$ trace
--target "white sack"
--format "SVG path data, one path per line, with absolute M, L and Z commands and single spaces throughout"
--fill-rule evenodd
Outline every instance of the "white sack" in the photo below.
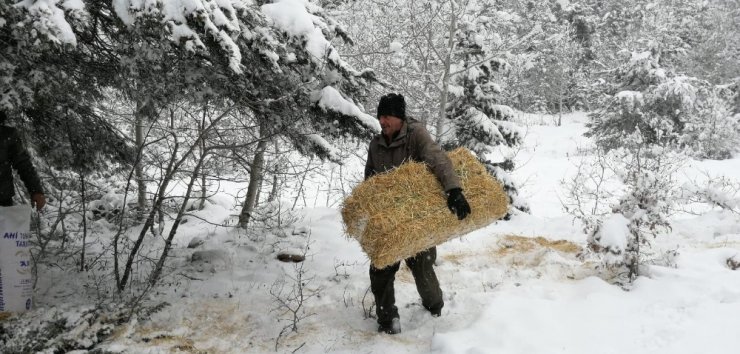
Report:
M 8 207 L 0 207 L 0 312 L 22 312 L 30 309 L 32 304 L 33 285 L 30 248 L 30 219 L 31 211 L 28 205 L 20 205 Z

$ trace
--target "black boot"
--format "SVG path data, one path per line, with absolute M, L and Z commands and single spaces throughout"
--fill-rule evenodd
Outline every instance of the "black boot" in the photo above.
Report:
M 378 332 L 383 332 L 387 334 L 397 334 L 401 332 L 400 318 L 396 317 L 397 318 L 393 318 L 390 322 L 382 323 L 380 324 L 378 328 Z
M 433 306 L 431 307 L 426 307 L 427 310 L 431 313 L 432 317 L 440 317 L 441 315 L 442 308 L 444 304 L 442 303 L 443 304 Z

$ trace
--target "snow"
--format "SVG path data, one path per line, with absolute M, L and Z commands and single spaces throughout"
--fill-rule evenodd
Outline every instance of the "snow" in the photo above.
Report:
M 598 231 L 594 238 L 597 244 L 605 249 L 605 263 L 611 265 L 620 264 L 624 259 L 623 254 L 626 250 L 630 233 L 629 227 L 630 221 L 623 214 L 616 213 L 607 216 L 600 226 Z
M 380 133 L 380 125 L 377 119 L 368 114 L 365 113 L 353 103 L 347 100 L 334 88 L 330 86 L 326 86 L 321 90 L 317 100 L 318 106 L 325 110 L 336 111 L 346 115 L 356 117 L 366 127 L 377 133 Z
M 447 90 L 447 92 L 451 94 L 456 97 L 462 97 L 464 94 L 464 87 L 458 85 L 450 84 L 449 83 Z
M 139 16 L 147 14 L 162 14 L 161 21 L 171 29 L 173 42 L 178 42 L 183 38 L 188 38 L 185 47 L 189 50 L 194 51 L 205 46 L 197 32 L 188 26 L 187 21 L 190 16 L 194 16 L 203 22 L 204 34 L 213 38 L 228 55 L 230 69 L 236 73 L 241 73 L 243 68 L 241 62 L 242 54 L 234 39 L 238 34 L 249 38 L 250 32 L 241 33 L 240 23 L 236 15 L 236 8 L 243 8 L 243 4 L 236 0 L 220 0 L 215 3 L 205 0 L 173 0 L 169 1 L 157 0 L 113 0 L 113 8 L 116 15 L 127 25 L 133 25 Z
M 403 46 L 400 42 L 394 41 L 390 43 L 389 47 L 390 51 L 395 52 L 397 53 L 402 51 L 403 47 Z
M 175 272 L 167 278 L 171 285 L 158 288 L 152 298 L 170 304 L 147 319 L 133 318 L 100 347 L 105 351 L 129 353 L 154 353 L 184 350 L 230 353 L 258 352 L 347 353 L 603 353 L 728 354 L 740 351 L 737 321 L 740 316 L 740 271 L 731 271 L 724 262 L 740 253 L 740 215 L 716 210 L 702 215 L 684 215 L 674 221 L 672 234 L 653 240 L 658 246 L 679 249 L 675 267 L 646 265 L 646 276 L 639 277 L 628 291 L 599 279 L 595 266 L 578 258 L 576 252 L 533 243 L 522 247 L 524 240 L 567 241 L 578 247 L 585 246 L 586 236 L 571 216 L 564 213 L 560 202 L 565 192 L 559 181 L 574 176 L 574 160 L 585 157 L 582 148 L 592 142 L 583 136 L 585 113 L 565 115 L 559 128 L 553 124 L 557 117 L 519 114 L 515 121 L 528 123 L 522 148 L 516 155 L 517 168 L 512 175 L 532 208 L 532 214 L 519 214 L 439 246 L 436 272 L 444 293 L 445 305 L 441 317 L 434 318 L 422 307 L 410 271 L 403 265 L 396 278 L 396 299 L 401 318 L 402 333 L 392 336 L 377 333 L 375 320 L 365 316 L 373 301 L 369 293 L 368 262 L 356 241 L 345 238 L 336 196 L 328 199 L 324 193 L 338 176 L 325 167 L 323 177 L 306 182 L 305 190 L 314 192 L 300 205 L 300 220 L 282 232 L 249 233 L 229 226 L 238 210 L 232 197 L 244 185 L 225 181 L 212 191 L 206 207 L 179 228 L 170 262 Z M 51 269 L 40 278 L 37 300 L 40 312 L 62 302 L 84 302 L 75 288 L 80 273 L 60 274 Z M 302 275 L 304 294 L 315 294 L 302 305 L 308 316 L 298 322 L 298 333 L 289 332 L 278 340 L 281 331 L 290 321 L 276 299 L 294 286 L 297 275 Z M 688 180 L 703 170 L 740 180 L 740 158 L 721 161 L 691 161 L 680 175 Z M 603 241 L 622 246 L 618 235 L 624 231 L 625 217 L 614 216 L 604 223 Z M 363 145 L 344 163 L 343 177 L 361 175 L 367 146 Z M 278 252 L 305 250 L 307 259 L 302 263 L 281 263 L 274 258 Z M 325 94 L 325 104 L 338 102 L 331 88 Z M 186 247 L 196 237 L 203 241 L 196 249 Z M 107 200 L 113 205 L 121 199 L 111 194 Z
M 174 24 L 170 25 L 172 38 L 175 41 L 179 41 L 183 38 L 187 38 L 190 39 L 186 45 L 187 49 L 193 51 L 196 47 L 200 47 L 204 45 L 198 38 L 196 33 L 188 26 L 183 24 Z M 194 47 L 191 45 L 195 45 Z
M 315 26 L 316 18 L 307 10 L 308 2 L 301 0 L 279 0 L 273 3 L 262 5 L 262 12 L 279 28 L 293 36 L 307 39 L 306 48 L 308 52 L 312 54 L 314 60 L 320 63 L 328 55 L 337 55 L 330 44 L 324 36 L 320 28 Z
M 568 0 L 557 0 L 557 2 L 561 7 L 563 10 L 568 9 L 569 5 L 570 5 L 570 1 Z
M 638 61 L 649 59 L 652 55 L 650 51 L 644 51 L 642 52 L 632 52 L 631 55 L 631 62 L 634 63 Z
M 620 101 L 623 107 L 629 109 L 630 111 L 634 111 L 638 109 L 644 105 L 644 99 L 642 93 L 638 91 L 632 91 L 626 90 L 628 91 L 621 91 L 616 94 L 615 98 Z
M 503 44 L 503 40 L 499 34 L 498 33 L 494 33 L 492 37 L 491 42 L 494 46 L 499 47 Z
M 83 11 L 85 6 L 83 1 L 81 0 L 66 0 L 62 3 L 62 7 L 68 10 L 76 10 Z
M 320 151 L 324 151 L 327 153 L 329 160 L 334 161 L 340 161 L 340 154 L 339 150 L 321 136 L 317 134 L 308 134 L 306 137 L 310 143 L 316 146 Z
M 658 85 L 655 90 L 657 95 L 661 96 L 663 99 L 668 100 L 675 97 L 679 99 L 681 103 L 681 107 L 685 109 L 693 108 L 698 89 L 691 84 L 691 78 L 684 76 L 678 76 Z
M 13 5 L 26 8 L 33 18 L 37 18 L 33 23 L 34 28 L 50 40 L 57 43 L 64 43 L 73 45 L 77 44 L 76 37 L 70 25 L 65 18 L 64 11 L 59 5 L 69 10 L 76 11 L 83 11 L 84 5 L 78 0 L 69 0 L 59 4 L 60 0 L 25 0 Z
M 561 202 L 565 197 L 561 184 L 562 180 L 574 175 L 576 170 L 576 164 L 582 156 L 581 150 L 589 145 L 589 140 L 582 135 L 586 132 L 584 124 L 588 119 L 585 114 L 571 115 L 563 119 L 563 129 L 553 129 L 551 125 L 556 121 L 557 117 L 534 115 L 519 114 L 516 119 L 527 124 L 526 132 L 522 134 L 524 141 L 516 160 L 518 168 L 513 172 L 513 176 L 521 187 L 520 191 L 524 199 L 528 200 L 533 213 L 542 217 L 551 218 L 562 217 L 571 219 L 562 212 Z
M 506 22 L 513 22 L 515 23 L 521 21 L 521 19 L 518 14 L 513 14 L 508 12 L 502 11 L 498 11 L 495 13 L 498 18 L 498 20 L 505 23 Z
M 629 230 L 628 226 L 630 221 L 621 214 L 615 213 L 606 218 L 603 222 L 597 235 L 600 244 L 605 247 L 609 247 L 613 249 L 622 251 L 626 249 L 627 245 L 627 235 L 629 234 Z
M 130 2 L 127 0 L 113 0 L 112 4 L 115 13 L 121 21 L 127 25 L 131 25 L 135 22 L 135 18 L 130 14 L 129 9 Z M 178 40 L 180 39 L 176 38 Z
M 701 254 L 690 254 L 682 258 L 678 269 L 658 268 L 651 278 L 639 278 L 632 292 L 625 292 L 595 277 L 572 282 L 537 280 L 525 286 L 502 290 L 500 296 L 493 297 L 488 305 L 471 324 L 460 330 L 436 335 L 432 344 L 433 351 L 448 353 L 662 353 L 733 353 L 740 349 L 736 335 L 735 320 L 740 313 L 738 288 L 714 283 L 732 272 L 713 261 L 718 252 L 707 251 Z
M 503 141 L 504 139 L 498 125 L 492 120 L 486 115 L 475 108 L 469 107 L 466 113 L 467 118 L 465 123 L 470 126 L 474 126 L 486 135 L 492 137 L 491 141 Z M 496 123 L 502 123 L 502 121 L 496 121 Z

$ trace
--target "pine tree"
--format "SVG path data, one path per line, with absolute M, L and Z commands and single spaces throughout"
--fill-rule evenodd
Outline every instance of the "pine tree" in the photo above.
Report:
M 84 160 L 91 164 L 103 165 L 102 160 L 127 161 L 131 156 L 131 151 L 122 135 L 107 121 L 98 115 L 94 107 L 96 102 L 103 97 L 104 82 L 109 82 L 113 74 L 102 63 L 91 61 L 92 57 L 100 54 L 90 50 L 85 41 L 89 36 L 80 38 L 74 35 L 86 31 L 89 18 L 87 12 L 71 1 L 56 5 L 41 2 L 23 1 L 14 6 L 6 2 L 0 3 L 0 42 L 4 44 L 0 50 L 0 108 L 7 112 L 14 124 L 30 134 L 34 145 L 50 164 L 63 166 L 74 159 L 70 139 L 71 135 L 80 145 L 78 151 L 84 151 L 88 156 Z M 62 24 L 58 19 L 67 19 Z
M 4 44 L 0 61 L 0 104 L 33 125 L 34 130 L 49 133 L 41 139 L 51 146 L 67 146 L 52 150 L 69 158 L 58 158 L 63 168 L 76 168 L 83 182 L 92 156 L 104 163 L 121 141 L 128 152 L 133 144 L 138 151 L 125 157 L 127 165 L 148 161 L 158 167 L 153 169 L 157 186 L 137 237 L 128 248 L 117 233 L 113 241 L 116 284 L 120 292 L 129 285 L 146 234 L 162 232 L 164 203 L 173 197 L 167 188 L 174 179 L 190 180 L 175 216 L 160 257 L 148 280 L 156 283 L 197 179 L 202 181 L 203 167 L 215 155 L 213 147 L 227 139 L 238 152 L 250 155 L 251 171 L 260 171 L 261 152 L 250 144 L 264 147 L 268 141 L 286 141 L 301 153 L 331 159 L 339 158 L 333 142 L 356 138 L 367 139 L 379 130 L 379 123 L 357 105 L 364 97 L 368 85 L 376 80 L 371 70 L 357 71 L 341 58 L 330 41 L 337 38 L 349 41 L 342 27 L 315 4 L 280 0 L 275 2 L 228 0 L 177 0 L 39 1 L 25 0 L 14 6 L 0 3 L 0 39 Z M 137 127 L 155 127 L 149 136 L 133 143 L 117 130 L 120 119 L 103 107 L 121 99 L 119 107 L 128 107 Z M 248 132 L 239 136 L 219 136 L 216 131 L 237 125 Z M 119 267 L 120 252 L 128 252 L 124 267 Z M 262 181 L 260 173 L 250 175 L 258 187 Z M 193 130 L 192 122 L 202 123 Z M 94 167 L 106 169 L 105 163 Z
M 663 68 L 660 64 L 660 51 L 654 49 L 638 53 L 632 53 L 629 61 L 617 70 L 615 93 L 603 108 L 591 114 L 591 121 L 586 125 L 589 129 L 586 135 L 594 137 L 597 144 L 603 149 L 610 150 L 623 146 L 623 136 L 638 132 L 645 144 L 662 146 L 685 150 L 691 155 L 702 158 L 730 157 L 740 139 L 740 124 L 737 116 L 732 114 L 730 104 L 733 97 L 729 90 L 714 87 L 706 81 L 676 73 L 672 70 Z
M 521 143 L 522 136 L 513 121 L 514 116 L 512 108 L 498 103 L 502 88 L 495 82 L 496 74 L 506 69 L 508 64 L 502 59 L 493 57 L 485 48 L 485 17 L 463 17 L 456 32 L 456 52 L 449 91 L 450 97 L 446 109 L 446 114 L 451 123 L 452 132 L 448 134 L 442 145 L 447 149 L 464 146 L 472 151 L 494 176 L 503 183 L 505 189 L 509 195 L 514 208 L 524 211 L 528 210 L 526 203 L 518 197 L 517 189 L 507 172 L 513 170 L 513 162 L 509 157 L 501 162 L 491 162 L 490 156 L 498 146 L 512 148 Z
M 313 25 L 309 27 L 292 26 L 281 7 L 290 6 L 287 2 L 247 4 L 234 0 L 214 2 L 205 0 L 189 1 L 186 6 L 160 0 L 147 2 L 131 1 L 85 1 L 56 4 L 25 1 L 19 7 L 0 3 L 3 18 L 2 35 L 5 43 L 0 74 L 3 78 L 0 102 L 6 109 L 35 110 L 39 116 L 55 116 L 68 119 L 57 107 L 95 114 L 95 106 L 106 88 L 123 91 L 132 101 L 150 105 L 155 113 L 169 103 L 196 98 L 199 92 L 230 101 L 236 107 L 252 111 L 259 120 L 266 121 L 304 153 L 331 158 L 331 139 L 354 137 L 367 138 L 379 129 L 377 121 L 356 106 L 364 96 L 368 84 L 375 80 L 371 70 L 357 71 L 341 59 L 329 40 L 336 37 L 348 40 L 343 29 L 317 5 L 291 12 L 312 19 Z

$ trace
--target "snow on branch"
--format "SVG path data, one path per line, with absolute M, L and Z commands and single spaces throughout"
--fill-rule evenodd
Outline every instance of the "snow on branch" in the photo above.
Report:
M 341 160 L 341 154 L 339 150 L 334 146 L 318 134 L 309 134 L 304 137 L 308 140 L 306 141 L 311 144 L 313 148 L 312 150 L 317 152 L 321 155 L 325 156 L 331 161 L 339 163 Z
M 236 73 L 242 73 L 242 54 L 234 39 L 244 34 L 240 26 L 237 9 L 245 9 L 244 1 L 236 0 L 151 0 L 147 1 L 133 0 L 113 0 L 113 5 L 116 15 L 126 24 L 130 26 L 135 24 L 138 18 L 149 16 L 161 15 L 161 22 L 171 29 L 171 40 L 178 43 L 184 41 L 185 48 L 192 51 L 205 48 L 201 35 L 212 37 L 228 55 L 229 67 Z M 192 19 L 203 26 L 201 30 L 193 29 L 188 23 L 188 19 Z
M 607 217 L 602 223 L 591 241 L 591 244 L 599 247 L 604 254 L 606 263 L 612 265 L 620 264 L 623 260 L 623 254 L 627 248 L 628 244 L 628 237 L 630 234 L 629 224 L 630 220 L 620 213 L 615 213 Z
M 616 94 L 615 98 L 620 104 L 624 108 L 631 112 L 635 111 L 644 105 L 644 101 L 643 94 L 638 91 L 633 91 L 627 90 L 625 91 L 621 91 Z
M 84 4 L 81 0 L 25 0 L 13 5 L 19 8 L 25 8 L 30 16 L 29 20 L 32 24 L 34 30 L 51 41 L 58 44 L 70 44 L 76 46 L 77 42 L 76 37 L 71 26 L 67 21 L 65 17 L 65 10 L 70 12 L 72 16 L 81 16 L 85 15 Z
M 460 122 L 467 128 L 477 132 L 478 134 L 482 134 L 483 139 L 482 143 L 485 145 L 493 145 L 504 140 L 504 138 L 500 131 L 498 126 L 484 113 L 473 107 L 469 107 L 465 115 L 462 116 L 463 120 Z
M 284 31 L 291 36 L 306 39 L 306 50 L 312 55 L 312 59 L 319 64 L 323 64 L 323 58 L 327 57 L 334 62 L 340 62 L 338 53 L 324 36 L 322 29 L 327 27 L 325 23 L 319 18 L 311 13 L 310 10 L 316 11 L 316 8 L 306 1 L 300 0 L 279 0 L 270 4 L 266 4 L 261 7 L 262 11 L 272 22 L 275 26 Z
M 316 100 L 319 107 L 326 111 L 334 111 L 349 116 L 356 117 L 362 124 L 376 133 L 380 133 L 380 126 L 378 120 L 370 115 L 365 113 L 353 103 L 345 99 L 337 90 L 330 86 L 325 86 L 320 92 Z
M 351 42 L 344 29 L 332 18 L 325 16 L 322 8 L 306 0 L 278 0 L 273 3 L 262 5 L 261 11 L 276 28 L 304 43 L 305 50 L 310 54 L 312 61 L 320 67 L 324 67 L 327 62 L 339 68 L 350 75 L 363 78 L 374 77 L 373 71 L 368 69 L 360 71 L 356 70 L 341 58 L 338 52 L 327 38 L 327 36 L 336 35 L 340 37 L 346 42 Z
M 499 120 L 497 119 L 493 121 L 497 126 L 499 132 L 503 135 L 509 137 L 518 143 L 519 143 L 524 135 L 520 126 L 510 121 L 504 120 Z
M 498 104 L 493 104 L 489 107 L 493 113 L 492 118 L 499 120 L 504 120 L 511 121 L 515 115 L 514 110 L 510 106 Z
M 692 108 L 697 99 L 697 88 L 693 86 L 691 82 L 693 78 L 681 75 L 668 80 L 660 84 L 655 90 L 658 96 L 665 100 L 674 100 L 679 101 L 683 109 Z
M 464 87 L 463 87 L 459 85 L 449 84 L 447 89 L 448 93 L 449 93 L 456 97 L 463 97 L 465 93 L 464 91 Z

